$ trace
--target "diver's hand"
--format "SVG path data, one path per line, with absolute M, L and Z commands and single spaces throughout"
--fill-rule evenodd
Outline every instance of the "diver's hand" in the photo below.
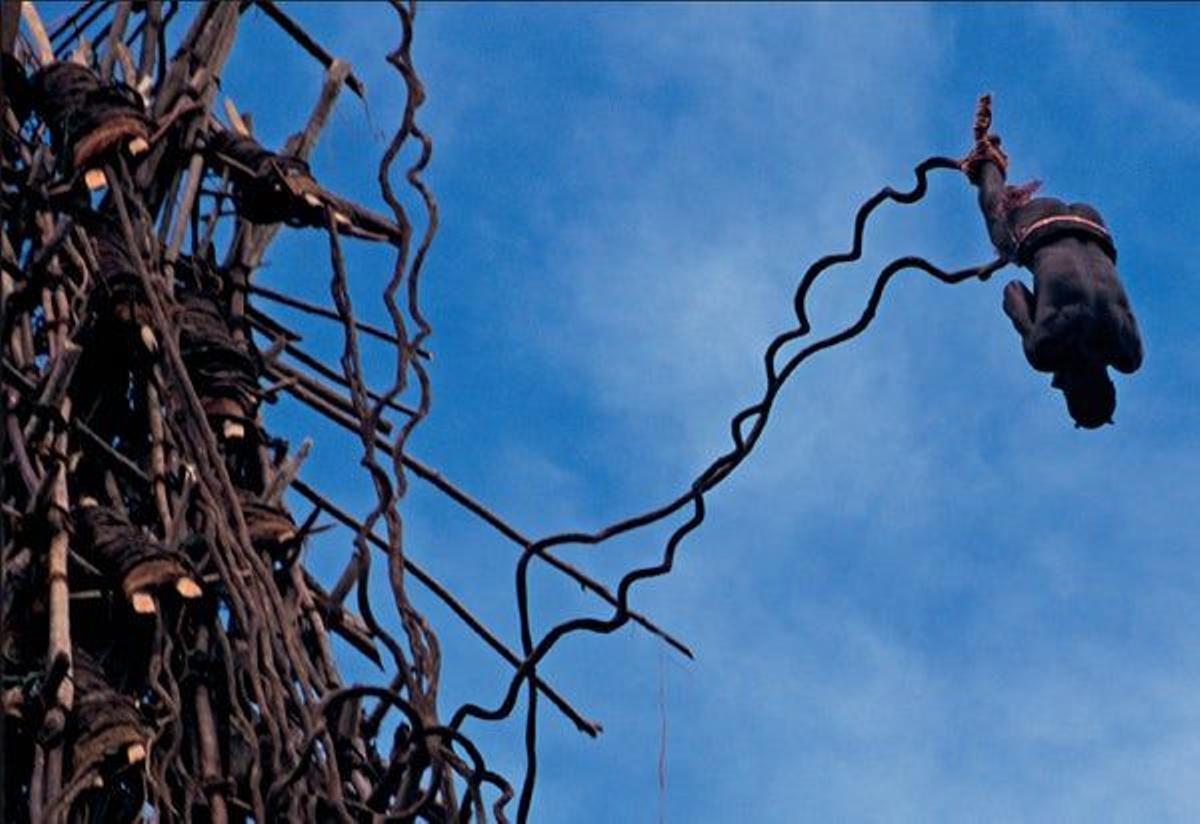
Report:
M 994 163 L 999 169 L 1002 175 L 1006 175 L 1009 160 L 1001 147 L 1001 138 L 997 135 L 989 133 L 992 121 L 991 95 L 986 93 L 979 96 L 973 126 L 974 145 L 968 154 L 961 160 L 959 165 L 972 184 L 978 185 L 982 165 L 988 162 Z

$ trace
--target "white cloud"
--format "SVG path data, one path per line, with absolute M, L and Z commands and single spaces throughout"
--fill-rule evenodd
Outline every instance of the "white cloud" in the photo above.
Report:
M 1200 129 L 1200 105 L 1169 88 L 1139 64 L 1138 45 L 1153 49 L 1155 44 L 1141 41 L 1140 33 L 1133 28 L 1126 9 L 1116 7 L 1074 8 L 1068 5 L 1041 4 L 1030 9 L 1032 19 L 1051 29 L 1075 72 L 1104 87 L 1112 101 L 1112 110 L 1123 118 L 1131 117 L 1134 111 L 1141 118 L 1161 125 L 1166 128 L 1145 130 L 1138 137 L 1164 142 L 1181 147 L 1194 144 L 1186 137 Z

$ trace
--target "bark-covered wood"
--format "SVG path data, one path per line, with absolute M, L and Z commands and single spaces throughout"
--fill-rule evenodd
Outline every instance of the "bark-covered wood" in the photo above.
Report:
M 467 716 L 488 717 L 464 704 L 447 723 L 438 707 L 441 655 L 436 632 L 408 598 L 410 583 L 423 587 L 530 687 L 529 713 L 540 695 L 588 736 L 601 730 L 534 669 L 527 637 L 519 650 L 488 628 L 458 597 L 406 553 L 400 505 L 411 473 L 512 542 L 523 564 L 540 559 L 689 657 L 691 650 L 582 571 L 562 561 L 407 450 L 407 439 L 430 409 L 428 325 L 418 306 L 418 279 L 438 222 L 437 204 L 422 178 L 433 144 L 416 122 L 425 91 L 411 59 L 414 5 L 396 2 L 400 43 L 388 57 L 405 100 L 403 119 L 378 166 L 382 210 L 326 189 L 308 159 L 345 86 L 361 98 L 365 91 L 353 71 L 274 2 L 208 2 L 191 8 L 187 31 L 175 31 L 179 3 L 85 0 L 57 20 L 43 21 L 37 4 L 3 0 L 3 128 L 0 137 L 0 389 L 3 450 L 0 531 L 0 821 L 128 821 L 151 815 L 162 821 L 504 821 L 511 784 L 488 767 L 463 726 Z M 306 122 L 281 147 L 263 145 L 221 81 L 244 12 L 251 7 L 326 69 Z M 376 494 L 369 513 L 355 516 L 303 477 L 306 455 L 321 448 L 322 432 L 293 449 L 269 429 L 264 409 L 287 398 L 357 438 L 362 451 L 345 462 Z M 283 229 L 322 233 L 329 242 L 329 306 L 254 283 L 271 240 Z M 387 243 L 396 257 L 378 299 L 391 324 L 367 323 L 354 314 L 342 244 Z M 322 584 L 304 564 L 309 537 L 333 526 L 351 536 L 340 578 Z M 342 332 L 340 357 L 319 357 L 302 344 L 310 329 L 274 316 L 280 306 Z M 391 350 L 396 366 L 391 387 L 367 383 L 359 337 Z M 374 683 L 345 684 L 335 638 L 379 671 Z M 400 173 L 392 168 L 408 140 L 416 144 L 417 159 Z M 391 603 L 381 605 L 371 576 L 384 576 Z M 535 762 L 531 757 L 519 818 L 526 815 Z M 394 192 L 391 178 L 403 176 L 407 197 Z
M 503 779 L 471 765 L 478 755 L 464 737 L 440 724 L 435 699 L 439 660 L 434 632 L 403 596 L 403 549 L 396 529 L 382 542 L 404 631 L 395 638 L 365 603 L 369 564 L 357 574 L 358 613 L 334 600 L 302 566 L 302 545 L 331 502 L 297 522 L 287 505 L 311 443 L 292 453 L 263 426 L 260 406 L 287 390 L 369 439 L 395 434 L 395 426 L 363 405 L 414 416 L 416 409 L 360 385 L 354 365 L 337 368 L 299 353 L 297 331 L 260 353 L 254 327 L 273 322 L 251 293 L 254 271 L 281 224 L 395 245 L 400 271 L 413 271 L 395 221 L 325 189 L 306 161 L 345 83 L 363 93 L 348 64 L 330 55 L 275 4 L 260 4 L 266 15 L 328 69 L 311 117 L 285 146 L 273 150 L 256 142 L 235 106 L 227 128 L 212 112 L 244 4 L 209 3 L 198 9 L 172 58 L 159 59 L 174 9 L 159 3 L 83 3 L 62 22 L 43 21 L 36 4 L 19 4 L 20 34 L 4 0 L 3 222 L 0 226 L 4 421 L 0 674 L 2 678 L 4 821 L 129 821 L 151 810 L 161 821 L 450 820 L 511 793 Z M 364 698 L 346 694 L 328 634 L 341 635 L 376 665 L 404 673 L 395 691 L 364 703 L 400 713 L 403 745 L 363 735 Z M 381 506 L 366 524 L 348 522 L 371 541 L 376 519 L 398 524 L 396 483 L 377 476 Z M 222 254 L 210 244 L 221 221 L 233 221 L 233 244 Z M 408 343 L 401 330 L 381 333 L 399 350 Z M 408 37 L 413 9 L 398 6 L 402 30 Z M 325 309 L 353 335 L 359 321 Z M 277 360 L 291 346 L 293 366 Z

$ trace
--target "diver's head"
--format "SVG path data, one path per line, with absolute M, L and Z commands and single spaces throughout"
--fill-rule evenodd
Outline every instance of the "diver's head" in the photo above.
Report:
M 1066 400 L 1069 413 L 1079 427 L 1094 429 L 1111 422 L 1116 404 L 1115 388 L 1103 363 L 1090 363 L 1056 372 L 1052 386 L 1062 390 Z

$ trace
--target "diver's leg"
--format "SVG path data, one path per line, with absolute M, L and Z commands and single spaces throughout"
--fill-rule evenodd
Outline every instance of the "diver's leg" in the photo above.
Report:
M 1058 372 L 1062 370 L 1076 368 L 1080 359 L 1089 360 L 1088 343 L 1089 331 L 1095 327 L 1096 318 L 1078 303 L 1063 307 L 1051 308 L 1037 318 L 1030 332 L 1024 338 L 1024 347 L 1027 359 L 1034 369 L 1045 372 Z
M 1106 357 L 1107 362 L 1120 372 L 1127 374 L 1134 372 L 1140 367 L 1143 355 L 1142 344 L 1136 321 L 1131 311 L 1124 309 L 1117 311 L 1109 330 Z

